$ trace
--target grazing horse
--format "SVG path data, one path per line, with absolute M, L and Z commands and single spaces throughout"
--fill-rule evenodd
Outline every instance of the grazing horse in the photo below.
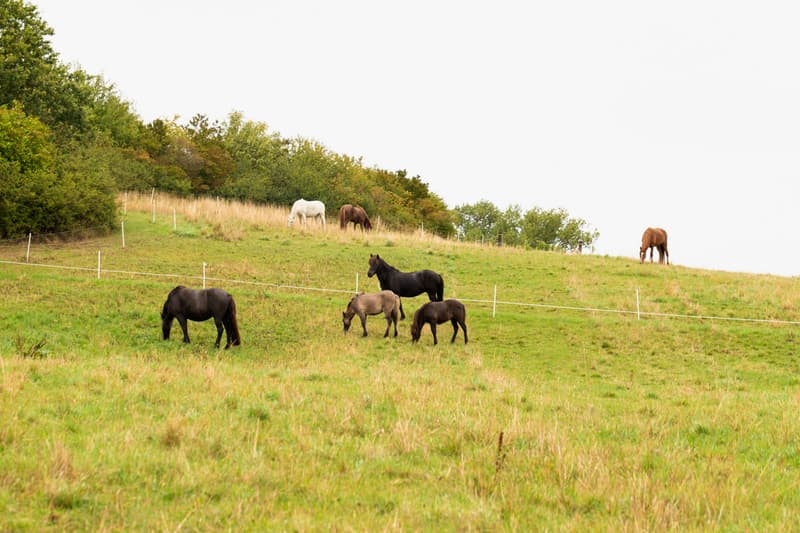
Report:
M 348 304 L 346 311 L 342 313 L 343 324 L 345 334 L 349 330 L 352 320 L 355 315 L 359 316 L 363 330 L 363 336 L 367 337 L 366 320 L 366 315 L 376 315 L 382 312 L 386 318 L 387 324 L 384 337 L 388 337 L 391 324 L 394 323 L 394 336 L 398 336 L 397 325 L 400 303 L 400 297 L 388 289 L 377 293 L 360 294 L 353 297 Z
M 667 245 L 667 232 L 661 228 L 656 228 L 648 227 L 643 234 L 640 249 L 640 263 L 644 263 L 648 248 L 650 249 L 650 262 L 653 263 L 653 248 L 657 248 L 659 255 L 659 264 L 663 264 L 666 259 L 666 264 L 669 264 L 669 255 Z
M 369 231 L 372 229 L 372 225 L 366 212 L 361 206 L 354 206 L 351 204 L 345 204 L 340 208 L 339 217 L 340 228 L 344 230 L 347 229 L 349 222 L 353 222 L 354 228 L 359 225 L 363 231 Z
M 411 327 L 412 342 L 417 342 L 421 336 L 421 331 L 425 324 L 429 324 L 434 340 L 434 345 L 437 345 L 436 325 L 449 321 L 453 324 L 454 332 L 450 342 L 454 342 L 457 335 L 459 324 L 463 330 L 465 345 L 468 341 L 467 328 L 465 322 L 466 313 L 464 305 L 454 298 L 439 302 L 435 301 L 427 302 L 416 311 L 414 315 Z
M 198 290 L 190 289 L 183 286 L 177 286 L 169 294 L 164 304 L 161 315 L 163 339 L 169 340 L 173 319 L 177 319 L 183 331 L 183 342 L 189 343 L 187 320 L 198 321 L 204 321 L 213 317 L 218 333 L 214 347 L 219 348 L 224 325 L 227 337 L 226 350 L 232 345 L 240 345 L 241 341 L 236 316 L 236 306 L 232 296 L 224 290 L 217 288 L 213 288 Z
M 368 277 L 377 275 L 382 290 L 390 290 L 401 297 L 413 297 L 425 292 L 431 301 L 441 301 L 443 298 L 444 284 L 442 276 L 432 270 L 421 270 L 413 272 L 402 272 L 387 263 L 378 255 L 370 255 Z M 400 307 L 401 319 L 406 318 L 401 303 Z
M 298 215 L 301 219 L 302 224 L 307 224 L 307 217 L 319 217 L 324 228 L 326 225 L 325 210 L 325 206 L 323 202 L 317 200 L 311 201 L 307 201 L 302 198 L 294 202 L 288 217 L 288 225 L 291 226 Z

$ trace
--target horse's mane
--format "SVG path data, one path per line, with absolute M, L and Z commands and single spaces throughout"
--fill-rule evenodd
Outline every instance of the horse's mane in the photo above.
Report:
M 398 269 L 388 263 L 382 258 L 379 257 L 379 255 L 376 255 L 377 260 L 379 261 L 381 266 L 386 269 L 392 271 L 400 272 Z
M 168 297 L 171 297 L 177 293 L 177 292 L 186 288 L 185 286 L 179 285 L 172 289 L 169 294 Z

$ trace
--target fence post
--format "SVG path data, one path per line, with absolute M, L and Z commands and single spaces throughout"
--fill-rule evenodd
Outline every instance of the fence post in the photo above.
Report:
M 176 210 L 173 206 L 173 231 L 177 231 L 176 218 Z
M 637 320 L 640 320 L 640 307 L 639 290 L 637 286 L 636 291 L 636 302 L 637 316 Z
M 122 221 L 121 223 L 121 227 L 122 245 L 123 250 L 125 247 L 125 238 L 124 221 Z
M 204 290 L 206 287 L 206 267 L 207 263 L 203 261 L 202 268 L 202 286 Z
M 31 243 L 32 234 L 30 231 L 29 234 L 27 246 L 26 258 L 26 262 L 29 262 L 30 253 L 30 249 Z
M 97 274 L 97 278 L 100 279 L 101 275 L 101 250 L 98 250 L 98 259 Z
M 494 287 L 493 304 L 492 317 L 495 318 L 496 314 L 497 291 L 497 286 L 495 283 Z

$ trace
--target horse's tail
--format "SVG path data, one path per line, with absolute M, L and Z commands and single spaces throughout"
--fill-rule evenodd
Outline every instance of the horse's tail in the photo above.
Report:
M 439 275 L 439 281 L 437 289 L 437 301 L 443 301 L 444 291 L 444 283 L 443 279 L 441 275 Z
M 241 345 L 241 339 L 238 327 L 236 312 L 236 305 L 234 300 L 231 296 L 231 298 L 224 320 L 226 326 L 231 336 L 232 341 L 231 342 L 232 345 Z
M 347 205 L 345 204 L 340 208 L 339 213 L 339 218 L 340 228 L 343 229 L 346 227 L 346 217 Z

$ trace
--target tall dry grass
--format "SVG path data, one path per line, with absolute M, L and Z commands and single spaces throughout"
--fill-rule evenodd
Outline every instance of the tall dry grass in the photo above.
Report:
M 156 191 L 151 193 L 135 192 L 122 192 L 118 199 L 123 217 L 128 210 L 149 213 L 159 220 L 172 220 L 173 214 L 195 224 L 204 224 L 208 226 L 208 231 L 225 240 L 233 241 L 243 239 L 247 229 L 264 229 L 270 227 L 287 228 L 290 208 L 286 206 L 237 201 L 214 197 L 198 197 L 186 198 Z M 416 230 L 395 230 L 378 216 L 373 217 L 373 231 L 363 232 L 350 226 L 345 230 L 340 229 L 338 219 L 338 206 L 326 206 L 326 227 L 312 219 L 304 226 L 297 220 L 293 225 L 296 231 L 325 235 L 336 242 L 348 242 L 354 239 L 372 243 L 389 244 L 427 244 L 439 246 L 454 245 L 476 247 L 492 246 L 491 243 L 468 242 L 443 238 L 425 230 L 422 225 Z

